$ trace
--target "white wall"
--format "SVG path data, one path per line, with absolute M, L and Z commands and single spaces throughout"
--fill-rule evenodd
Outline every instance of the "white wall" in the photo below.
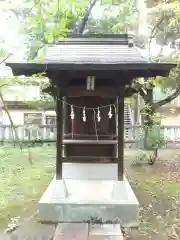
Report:
M 23 125 L 24 123 L 24 113 L 43 113 L 44 117 L 42 117 L 42 124 L 45 124 L 45 116 L 48 115 L 55 115 L 55 111 L 47 111 L 41 112 L 43 111 L 29 110 L 9 110 L 9 112 L 13 121 L 14 124 L 17 125 Z M 3 109 L 2 114 L 2 124 L 6 125 L 10 124 L 10 122 L 7 114 Z

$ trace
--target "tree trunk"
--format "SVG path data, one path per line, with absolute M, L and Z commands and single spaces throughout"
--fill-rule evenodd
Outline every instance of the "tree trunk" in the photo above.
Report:
M 152 117 L 154 113 L 152 106 L 153 98 L 153 90 L 151 89 L 147 89 L 147 93 L 144 97 L 143 99 L 144 99 L 146 106 L 144 110 L 143 120 L 144 132 L 144 148 L 147 150 L 149 150 L 150 147 L 148 141 L 149 143 L 149 131 L 151 131 L 153 126 L 153 124 Z
M 157 158 L 158 154 L 159 142 L 157 146 L 156 145 L 156 141 L 159 139 L 160 135 L 159 137 L 160 132 L 158 131 L 161 129 L 157 128 L 154 129 L 155 124 L 154 126 L 153 116 L 156 110 L 155 106 L 153 105 L 157 103 L 153 103 L 153 88 L 149 89 L 146 89 L 147 94 L 143 96 L 144 101 L 146 105 L 144 112 L 145 112 L 143 121 L 144 125 L 144 149 L 148 151 L 153 151 L 153 154 L 149 157 L 148 162 L 152 166 L 155 162 Z
M 149 157 L 148 162 L 149 165 L 153 165 L 156 161 L 158 157 L 158 149 L 156 149 L 158 148 L 154 149 L 154 151 L 152 155 L 152 156 Z
M 28 160 L 31 165 L 33 164 L 32 156 L 31 151 L 29 144 L 28 145 Z
M 139 109 L 138 100 L 138 95 L 136 95 L 134 99 L 134 105 L 133 103 L 134 107 L 134 121 L 135 125 L 139 124 L 138 121 L 139 123 L 138 114 Z
M 16 139 L 19 143 L 20 145 L 20 149 L 22 149 L 22 144 L 19 138 L 18 134 L 14 125 L 10 114 L 7 106 L 5 102 L 2 94 L 0 90 L 0 98 L 3 104 L 5 112 L 7 113 L 11 126 L 12 134 L 13 136 L 15 134 Z
M 78 27 L 77 32 L 79 34 L 83 34 L 84 31 L 89 18 L 91 12 L 96 3 L 97 0 L 92 0 L 94 1 L 90 2 L 90 6 L 87 6 L 87 8 L 85 10 L 83 18 L 80 23 Z

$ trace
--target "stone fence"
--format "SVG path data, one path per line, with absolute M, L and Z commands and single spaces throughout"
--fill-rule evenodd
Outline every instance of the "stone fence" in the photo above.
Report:
M 55 142 L 56 140 L 56 125 L 31 125 L 27 126 L 23 125 L 15 125 L 16 132 L 20 141 L 27 141 L 40 140 L 44 141 Z M 180 145 L 180 126 L 156 126 L 158 127 L 154 127 L 153 131 L 155 135 L 159 135 L 164 139 L 166 143 L 179 143 Z M 135 126 L 125 125 L 124 130 L 124 137 L 125 143 L 137 143 L 142 141 L 143 140 L 144 132 L 144 127 L 142 126 Z M 5 141 L 9 142 L 17 140 L 15 136 L 13 128 L 9 125 L 1 125 L 0 128 L 0 141 Z

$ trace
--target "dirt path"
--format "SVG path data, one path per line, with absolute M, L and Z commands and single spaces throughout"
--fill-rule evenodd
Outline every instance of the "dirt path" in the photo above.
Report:
M 147 239 L 160 240 L 170 240 L 169 235 L 172 236 L 174 231 L 175 239 L 180 239 L 180 202 L 177 196 L 171 191 L 174 191 L 177 183 L 171 182 L 171 186 L 165 177 L 165 173 L 167 176 L 168 169 L 172 169 L 171 164 L 165 164 L 160 160 L 156 165 L 152 166 L 145 166 L 140 170 L 141 167 L 129 167 L 128 174 L 131 185 L 139 201 L 140 205 L 140 221 L 139 230 L 133 230 L 130 235 L 128 239 L 133 240 L 143 240 Z M 157 182 L 156 186 L 152 184 L 148 184 L 152 182 Z M 163 184 L 163 188 L 162 190 L 160 184 L 161 180 Z M 151 175 L 154 170 L 155 174 Z M 148 175 L 148 170 L 150 171 Z M 159 172 L 159 175 L 156 173 Z M 180 170 L 180 163 L 179 168 Z M 180 193 L 180 187 L 179 190 Z

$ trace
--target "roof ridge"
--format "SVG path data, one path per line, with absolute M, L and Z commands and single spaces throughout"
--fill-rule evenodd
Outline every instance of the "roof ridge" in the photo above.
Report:
M 85 35 L 79 34 L 70 34 L 68 37 L 57 42 L 55 43 L 57 44 L 51 44 L 51 46 L 54 45 L 58 45 L 65 44 L 69 45 L 84 44 L 96 45 L 113 44 L 124 45 L 128 45 L 132 46 L 132 39 L 128 34 L 83 34 Z M 131 41 L 131 44 L 128 43 L 130 43 Z
M 61 44 L 66 45 L 107 45 L 111 44 L 116 45 L 128 45 L 129 43 L 129 41 L 128 40 L 120 39 L 116 40 L 118 39 L 90 39 L 86 40 L 82 39 L 75 40 L 71 39 L 68 39 L 60 41 L 55 44 L 50 45 L 52 46 L 57 45 L 63 45 Z
M 128 39 L 129 35 L 126 33 L 88 33 L 86 34 L 69 34 L 68 37 L 71 38 L 75 38 L 73 39 L 78 38 L 108 38 L 106 37 L 111 38 L 113 38 L 116 39 L 114 38 L 118 39 L 116 38 L 121 39 L 119 38 L 124 39 Z

